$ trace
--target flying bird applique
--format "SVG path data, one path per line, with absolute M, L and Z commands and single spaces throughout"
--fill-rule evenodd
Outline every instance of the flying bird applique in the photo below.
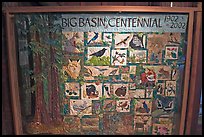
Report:
M 115 69 L 113 70 L 108 74 L 111 75 L 115 75 L 118 70 L 119 69 Z
M 129 38 L 131 36 L 127 36 L 124 40 L 121 41 L 116 44 L 117 46 L 121 44 L 126 44 L 126 42 Z
M 102 69 L 104 68 L 94 67 L 96 69 L 100 71 L 105 71 L 109 69 L 106 68 Z

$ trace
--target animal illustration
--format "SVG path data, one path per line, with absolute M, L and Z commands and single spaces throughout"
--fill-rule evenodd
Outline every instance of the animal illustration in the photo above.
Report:
M 147 77 L 145 72 L 140 75 L 141 79 L 141 83 L 144 84 L 146 84 L 148 82 Z
M 157 90 L 159 93 L 160 94 L 164 93 L 164 88 L 162 84 L 158 84 L 157 89 Z
M 101 74 L 101 72 L 97 69 L 95 67 L 89 66 L 84 66 L 85 70 L 85 74 L 88 74 L 90 76 L 97 76 Z
M 163 105 L 162 106 L 162 101 L 158 99 L 157 100 L 157 107 L 158 109 L 162 109 Z
M 166 53 L 166 57 L 171 58 L 172 54 L 171 55 L 171 51 L 167 51 Z
M 143 108 L 145 109 L 146 113 L 149 113 L 150 109 L 149 110 L 148 106 L 145 101 L 141 104 L 143 104 Z
M 122 86 L 116 90 L 115 93 L 116 95 L 120 97 L 123 96 L 123 98 L 126 94 L 127 88 L 128 87 Z
M 113 62 L 114 65 L 116 61 L 120 63 L 121 64 L 123 64 L 125 60 L 123 59 L 126 57 L 126 53 L 120 53 L 116 51 L 114 56 L 112 57 L 113 59 L 112 63 Z
M 118 70 L 119 69 L 115 69 L 113 70 L 108 74 L 111 75 L 115 75 Z
M 104 68 L 95 67 L 94 68 L 99 70 L 100 71 L 105 71 L 109 69 L 106 68 L 102 69 Z
M 148 90 L 147 88 L 147 92 L 146 96 L 149 97 L 150 97 L 151 93 L 152 95 L 152 90 Z
M 68 96 L 77 95 L 78 89 L 79 89 L 79 85 L 75 83 L 68 83 L 70 84 L 66 84 L 65 87 L 66 88 L 65 95 Z
M 104 88 L 107 93 L 108 96 L 112 96 L 110 95 L 112 94 L 108 86 L 106 85 L 104 85 Z
M 170 101 L 168 105 L 169 106 L 164 107 L 163 110 L 167 112 L 173 111 L 172 110 L 174 106 L 173 101 Z
M 125 60 L 124 59 L 123 57 L 120 61 L 118 58 L 119 57 L 113 57 L 113 62 L 111 63 L 115 64 L 116 61 L 120 63 L 121 64 L 123 64 Z
M 93 77 L 101 75 L 105 76 L 114 75 L 118 72 L 119 69 L 117 68 L 111 68 L 107 66 L 99 66 L 101 67 L 97 66 L 84 66 L 85 70 L 83 71 L 85 72 L 84 75 L 89 76 L 93 76 Z
M 174 33 L 170 33 L 169 37 L 169 41 L 168 42 L 176 44 L 180 44 L 179 40 L 176 38 L 179 36 L 175 36 L 178 34 Z
M 168 47 L 166 52 L 166 56 L 170 58 L 177 58 L 177 49 L 179 48 L 174 47 L 170 47 L 172 48 Z
M 172 83 L 168 83 L 166 89 L 167 93 L 166 93 L 168 96 L 173 94 L 174 96 L 176 91 L 174 90 L 176 90 L 174 85 Z
M 124 109 L 128 110 L 129 108 L 129 106 L 128 101 L 124 101 L 126 102 L 119 102 L 119 105 L 116 107 L 120 107 L 122 111 Z
M 176 58 L 177 54 L 175 50 L 174 49 L 171 53 L 172 58 Z
M 91 38 L 87 43 L 87 45 L 90 44 L 90 43 L 98 38 L 99 33 L 95 32 L 93 33 L 95 33 L 94 37 Z
M 131 36 L 127 36 L 125 39 L 117 43 L 116 45 L 126 44 L 126 42 L 129 38 Z
M 74 104 L 72 106 L 73 110 L 76 111 L 77 111 L 77 113 L 81 112 L 88 108 L 89 107 L 91 106 L 88 106 L 88 104 L 85 100 L 82 105 L 77 104 L 74 100 L 73 102 Z
M 68 63 L 68 65 L 67 66 L 63 66 L 63 71 L 67 73 L 71 78 L 76 79 L 77 79 L 78 75 L 79 76 L 81 68 L 80 61 L 81 60 L 75 61 L 71 61 L 69 58 Z
M 103 56 L 105 52 L 105 51 L 108 49 L 104 48 L 103 49 L 91 54 L 90 56 L 94 56 L 99 57 Z
M 97 75 L 105 75 L 105 72 L 107 76 L 107 73 L 106 73 L 109 69 L 108 68 L 104 68 L 94 67 L 94 69 L 95 69 L 100 73 Z
M 99 94 L 98 91 L 97 91 L 95 86 L 91 84 L 92 85 L 86 85 L 86 94 L 88 97 L 89 98 L 94 98 L 98 97 Z
M 136 50 L 139 49 L 145 48 L 144 47 L 144 46 L 142 42 L 142 38 L 140 37 L 136 34 L 134 34 L 132 39 L 129 44 L 130 47 Z
M 171 100 L 165 97 L 162 97 L 158 96 L 160 97 L 156 99 L 156 103 L 157 109 L 161 109 L 165 112 L 167 113 L 171 112 L 174 108 L 174 104 L 173 100 Z
M 88 76 L 86 75 L 90 76 L 94 76 L 91 74 L 93 74 L 92 70 L 89 68 L 85 66 L 84 65 L 85 70 L 84 68 L 84 75 Z
M 177 69 L 172 69 L 172 78 L 174 78 L 175 77 L 177 73 Z
M 146 74 L 147 77 L 146 77 L 149 82 L 155 82 L 156 76 L 156 74 L 153 70 L 149 69 L 148 70 L 147 74 L 146 72 L 147 76 Z
M 107 110 L 108 110 L 114 107 L 114 101 L 110 101 L 110 102 L 105 105 L 104 104 L 104 109 Z
M 156 74 L 152 69 L 147 68 L 148 72 L 146 73 L 144 72 L 140 75 L 141 79 L 141 84 L 147 86 L 155 86 Z
M 122 54 L 116 51 L 116 55 L 119 55 L 117 56 L 122 58 L 123 56 L 124 58 L 126 54 L 124 53 L 122 53 Z
M 76 45 L 76 39 L 79 38 L 78 33 L 75 33 L 72 38 L 71 37 L 68 41 L 67 39 L 64 44 L 65 44 L 64 49 L 67 53 L 80 53 L 80 52 Z
M 169 78 L 169 74 L 170 75 L 168 71 L 164 70 L 163 66 L 159 71 L 160 74 L 162 74 L 162 78 Z

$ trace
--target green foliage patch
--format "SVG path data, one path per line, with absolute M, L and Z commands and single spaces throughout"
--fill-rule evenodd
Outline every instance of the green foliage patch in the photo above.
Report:
M 110 57 L 106 56 L 99 57 L 93 56 L 94 57 L 90 57 L 92 58 L 86 61 L 86 65 L 99 66 L 105 66 L 110 65 Z

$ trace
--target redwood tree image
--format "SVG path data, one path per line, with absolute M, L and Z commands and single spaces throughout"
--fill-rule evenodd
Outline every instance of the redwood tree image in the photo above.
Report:
M 39 77 L 39 76 L 42 72 L 42 67 L 41 54 L 39 53 L 34 53 L 34 65 L 35 63 L 34 71 L 34 75 L 38 76 L 37 78 L 36 76 L 36 92 L 35 97 L 36 95 L 35 103 L 36 101 L 35 106 L 35 111 L 34 122 L 37 123 L 35 122 L 41 123 L 50 124 L 50 120 L 47 110 L 45 106 L 45 104 L 43 96 L 43 81 L 41 77 Z M 37 31 L 35 34 L 34 32 L 34 37 L 35 37 L 37 42 L 41 42 L 39 40 L 39 34 Z
M 52 65 L 50 67 L 50 71 L 48 75 L 48 77 L 50 73 L 51 74 L 48 84 L 48 86 L 50 90 L 51 94 L 50 93 L 49 103 L 51 107 L 49 107 L 49 113 L 50 111 L 52 121 L 56 123 L 60 123 L 62 120 L 60 113 L 60 101 L 59 99 L 60 93 L 58 71 L 59 73 L 58 67 L 55 67 L 57 66 L 53 64 L 57 64 L 56 54 L 57 50 L 51 44 L 50 49 L 50 62 Z M 57 39 L 56 34 L 49 32 L 49 38 L 52 39 Z M 52 17 L 48 16 L 48 23 L 51 27 L 53 25 L 53 21 Z
M 27 15 L 20 15 L 16 17 L 17 21 L 17 25 L 21 26 L 21 33 L 25 33 L 31 36 L 29 42 L 28 47 L 30 48 L 33 59 L 34 66 L 33 70 L 28 70 L 33 72 L 31 77 L 34 79 L 35 83 L 29 90 L 35 93 L 35 100 L 31 101 L 35 101 L 33 119 L 28 127 L 28 132 L 35 133 L 50 133 L 54 132 L 55 134 L 54 127 L 57 125 L 63 124 L 62 121 L 62 117 L 60 113 L 60 84 L 60 69 L 62 68 L 62 64 L 63 60 L 61 48 L 61 40 L 62 36 L 61 31 L 59 25 L 55 25 L 54 22 L 58 17 L 54 15 L 42 14 L 29 14 Z M 26 20 L 27 22 L 26 30 L 21 24 Z

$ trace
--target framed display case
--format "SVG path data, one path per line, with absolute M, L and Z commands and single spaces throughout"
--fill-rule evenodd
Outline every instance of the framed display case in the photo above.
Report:
M 97 6 L 65 7 L 67 6 L 55 7 L 16 7 L 5 9 L 7 36 L 9 73 L 14 124 L 16 134 L 60 134 L 71 135 L 75 134 L 100 135 L 167 135 L 184 134 L 186 125 L 187 112 L 188 106 L 189 92 L 193 92 L 190 86 L 190 81 L 197 79 L 191 74 L 192 64 L 192 55 L 194 47 L 192 38 L 195 12 L 198 8 L 176 8 L 124 6 Z

